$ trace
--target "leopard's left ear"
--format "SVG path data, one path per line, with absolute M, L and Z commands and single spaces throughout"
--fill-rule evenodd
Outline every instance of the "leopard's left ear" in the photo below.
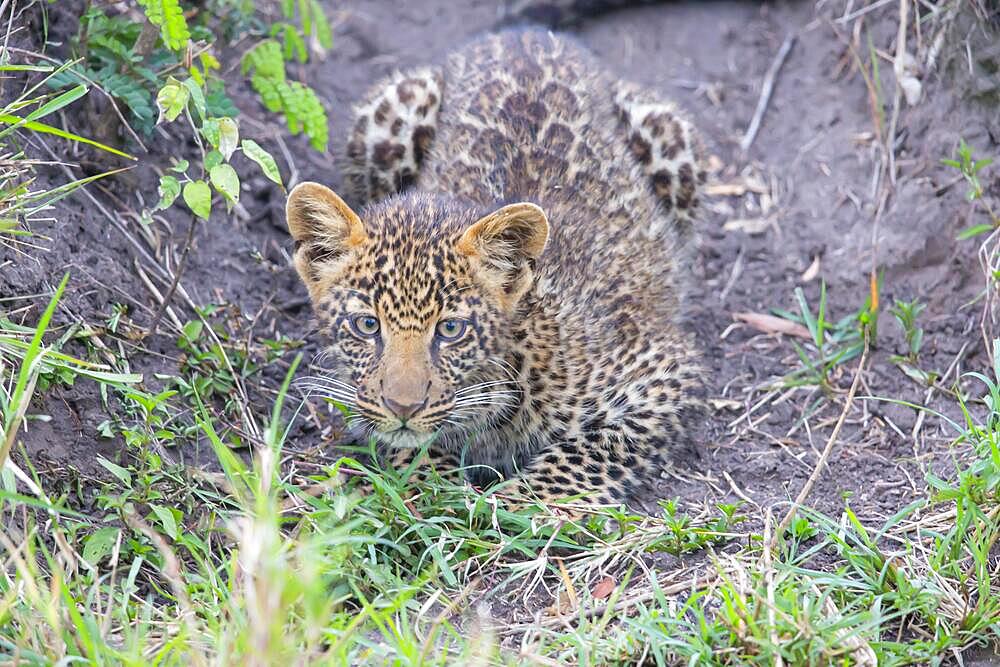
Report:
M 477 221 L 464 232 L 457 244 L 457 251 L 468 257 L 489 287 L 496 293 L 505 307 L 513 307 L 530 286 L 536 262 L 545 249 L 549 234 L 549 225 L 544 211 L 535 204 L 522 202 L 505 206 Z

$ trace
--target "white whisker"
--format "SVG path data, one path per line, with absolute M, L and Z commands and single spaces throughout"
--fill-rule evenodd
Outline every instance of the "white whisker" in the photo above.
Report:
M 321 382 L 327 384 L 335 385 L 352 390 L 356 390 L 355 386 L 349 383 L 328 375 L 312 375 L 308 376 L 304 376 L 297 379 L 297 382 Z
M 456 391 L 456 395 L 460 395 L 481 389 L 497 386 L 507 386 L 511 384 L 511 381 L 507 380 L 497 380 L 495 381 L 489 381 L 476 384 L 465 387 Z M 521 392 L 518 388 L 516 391 Z

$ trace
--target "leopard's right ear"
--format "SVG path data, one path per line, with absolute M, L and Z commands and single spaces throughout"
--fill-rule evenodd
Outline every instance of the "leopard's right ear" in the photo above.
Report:
M 314 300 L 342 273 L 354 250 L 368 240 L 363 223 L 355 212 L 333 191 L 319 183 L 305 182 L 296 186 L 289 195 L 286 206 L 286 219 L 289 230 L 295 242 L 294 265 Z

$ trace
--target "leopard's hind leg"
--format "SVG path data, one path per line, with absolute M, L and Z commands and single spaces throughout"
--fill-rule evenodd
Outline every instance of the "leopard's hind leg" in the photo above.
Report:
M 658 99 L 651 93 L 631 84 L 621 84 L 615 96 L 615 104 L 628 147 L 648 178 L 651 191 L 658 201 L 660 214 L 649 234 L 655 237 L 665 232 L 673 234 L 682 246 L 689 246 L 694 234 L 693 222 L 699 203 L 700 190 L 706 180 L 703 145 L 693 125 L 681 115 L 673 104 Z
M 346 163 L 344 169 L 347 187 L 351 196 L 362 202 L 370 201 L 402 191 L 413 183 L 435 136 L 437 116 L 443 93 L 443 78 L 440 69 L 427 67 L 395 73 L 372 88 L 364 100 L 355 107 L 354 122 L 346 148 Z

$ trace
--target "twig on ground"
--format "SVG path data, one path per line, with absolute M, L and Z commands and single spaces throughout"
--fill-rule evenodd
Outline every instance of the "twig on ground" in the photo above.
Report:
M 933 385 L 928 388 L 923 403 L 925 407 L 929 404 L 934 393 L 948 378 L 965 356 L 966 351 L 969 345 L 969 341 L 966 341 L 960 349 L 958 353 L 944 373 Z M 926 411 L 921 410 L 918 415 L 911 433 L 915 448 L 916 443 L 926 416 Z
M 188 229 L 184 247 L 183 246 L 182 254 L 174 273 L 173 279 L 168 290 L 155 314 L 154 318 L 147 331 L 147 336 L 151 336 L 155 334 L 157 327 L 177 288 L 182 274 L 185 267 L 187 258 L 193 241 L 194 232 L 198 216 L 192 215 Z
M 729 293 L 742 273 L 744 262 L 744 248 L 742 244 L 733 263 L 730 275 L 725 285 L 719 295 L 720 302 L 725 302 Z
M 760 505 L 755 501 L 741 489 L 738 486 L 728 471 L 723 470 L 722 474 L 729 484 L 731 489 L 735 495 L 749 504 L 754 506 L 760 509 Z
M 759 129 L 773 92 L 775 81 L 780 70 L 791 50 L 797 38 L 794 34 L 789 34 L 785 39 L 780 48 L 765 77 L 759 100 L 750 124 L 740 143 L 741 150 L 746 152 L 754 141 Z
M 842 411 L 815 467 L 787 513 L 775 531 L 766 547 L 768 549 L 773 549 L 784 534 L 791 523 L 799 507 L 803 504 L 822 474 L 852 405 L 859 385 L 861 376 L 868 358 L 869 348 L 868 335 L 866 331 L 865 344 L 852 384 L 850 388 Z
M 870 12 L 878 9 L 890 3 L 893 0 L 877 0 L 877 1 L 860 9 L 836 19 L 836 23 L 841 24 L 849 23 L 862 16 Z
M 885 151 L 888 156 L 888 173 L 890 182 L 895 186 L 897 175 L 896 171 L 895 152 L 896 134 L 901 105 L 903 100 L 903 90 L 901 82 L 902 77 L 905 73 L 906 41 L 908 22 L 908 16 L 909 0 L 899 0 L 899 22 L 897 36 L 894 66 L 895 82 L 895 87 L 892 113 L 888 132 L 885 138 Z
M 153 283 L 149 276 L 143 269 L 138 260 L 134 260 L 134 265 L 138 276 L 143 283 L 157 301 L 159 303 L 164 304 L 163 296 Z M 164 308 L 165 312 L 169 317 L 176 327 L 178 332 L 183 331 L 183 325 L 172 308 L 168 304 Z

